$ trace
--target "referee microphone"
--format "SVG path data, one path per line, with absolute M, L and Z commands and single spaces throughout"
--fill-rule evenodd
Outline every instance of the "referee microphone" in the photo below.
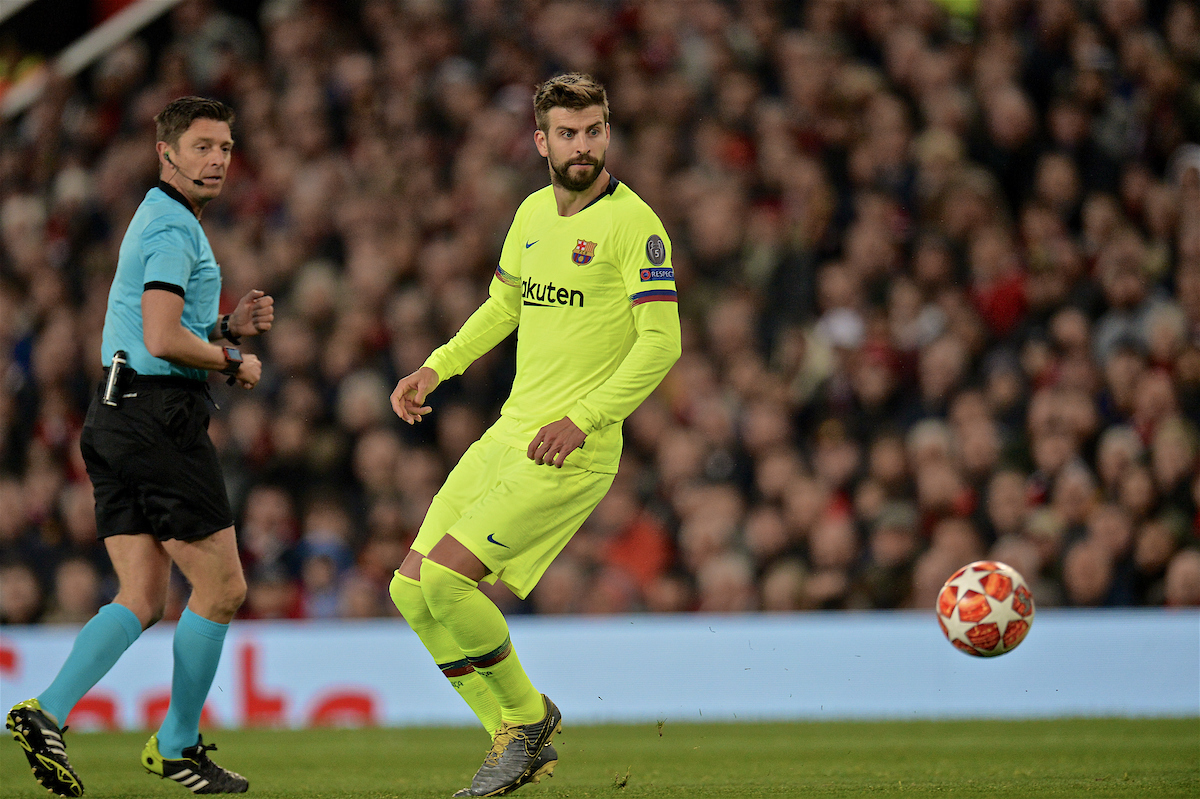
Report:
M 164 155 L 165 159 L 177 172 L 197 186 L 202 187 L 206 185 L 203 181 L 191 177 L 182 172 L 182 170 L 172 161 L 168 151 L 164 151 Z

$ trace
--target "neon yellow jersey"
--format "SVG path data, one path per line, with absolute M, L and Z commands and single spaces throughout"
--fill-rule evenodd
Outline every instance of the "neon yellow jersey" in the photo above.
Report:
M 443 380 L 460 373 L 517 328 L 517 368 L 512 390 L 489 434 L 509 445 L 525 450 L 540 428 L 567 415 L 587 436 L 584 445 L 570 454 L 566 462 L 592 471 L 616 473 L 622 446 L 621 422 L 654 390 L 680 355 L 681 338 L 670 241 L 658 217 L 630 188 L 612 178 L 606 193 L 575 215 L 559 217 L 552 186 L 535 192 L 522 203 L 506 238 L 488 298 L 451 340 L 431 354 L 425 363 Z

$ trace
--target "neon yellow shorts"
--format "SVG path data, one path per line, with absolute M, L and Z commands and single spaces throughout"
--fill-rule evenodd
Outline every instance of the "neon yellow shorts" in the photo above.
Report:
M 411 549 L 426 556 L 443 536 L 449 534 L 479 558 L 491 572 L 486 581 L 500 580 L 517 595 L 524 599 L 613 484 L 615 474 L 593 472 L 567 464 L 560 469 L 545 465 L 539 466 L 522 451 L 485 435 L 465 452 L 433 500 Z

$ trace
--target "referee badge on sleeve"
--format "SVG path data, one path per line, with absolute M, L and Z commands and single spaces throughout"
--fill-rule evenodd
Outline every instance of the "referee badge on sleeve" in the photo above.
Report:
M 664 243 L 660 236 L 656 234 L 650 236 L 646 243 L 646 255 L 651 264 L 655 266 L 660 266 L 666 261 L 666 248 Z

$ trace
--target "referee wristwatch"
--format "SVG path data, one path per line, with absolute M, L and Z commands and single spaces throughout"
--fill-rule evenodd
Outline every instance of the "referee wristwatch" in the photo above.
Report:
M 225 314 L 220 321 L 220 335 L 235 346 L 240 345 L 240 338 L 232 333 L 231 326 L 231 314 Z
M 236 375 L 244 360 L 242 355 L 239 349 L 234 347 L 222 347 L 227 366 L 221 370 L 221 374 L 228 376 L 227 384 L 232 385 L 236 382 Z

